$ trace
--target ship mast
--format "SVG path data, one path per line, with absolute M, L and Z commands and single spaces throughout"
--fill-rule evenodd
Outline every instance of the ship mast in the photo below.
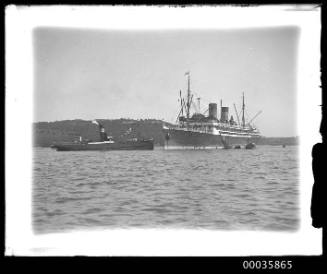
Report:
M 243 96 L 242 111 L 242 123 L 243 129 L 245 126 L 245 119 L 244 114 L 245 108 L 244 97 L 244 93 L 243 91 Z
M 190 84 L 190 72 L 186 72 L 186 74 L 188 77 L 188 82 L 187 97 L 187 111 L 186 116 L 187 114 L 187 119 L 189 119 L 190 111 L 190 107 L 191 101 L 190 103 L 191 98 L 189 97 L 191 97 Z

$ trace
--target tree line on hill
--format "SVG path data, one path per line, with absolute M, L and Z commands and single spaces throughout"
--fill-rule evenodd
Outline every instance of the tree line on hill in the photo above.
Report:
M 33 134 L 34 146 L 41 147 L 50 147 L 52 144 L 62 142 L 69 142 L 79 140 L 81 136 L 85 140 L 96 141 L 100 141 L 98 126 L 90 121 L 77 119 L 75 120 L 69 120 L 50 122 L 38 122 L 33 124 Z M 162 129 L 163 125 L 171 125 L 161 120 L 151 119 L 143 119 L 139 120 L 129 119 L 116 119 L 112 120 L 104 119 L 97 119 L 104 127 L 108 135 L 113 137 L 117 141 L 126 138 L 127 135 L 132 138 L 146 139 L 153 138 L 156 146 L 163 146 L 165 141 L 164 135 Z M 298 137 L 262 137 L 257 143 L 257 145 L 298 145 Z

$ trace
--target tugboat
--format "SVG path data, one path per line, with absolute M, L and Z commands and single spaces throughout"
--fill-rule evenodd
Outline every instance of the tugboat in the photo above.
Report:
M 241 145 L 254 144 L 261 136 L 259 130 L 250 123 L 262 112 L 260 111 L 251 119 L 247 123 L 245 120 L 245 103 L 244 94 L 243 92 L 242 113 L 242 118 L 239 117 L 239 112 L 234 104 L 235 113 L 237 118 L 237 123 L 234 119 L 232 115 L 229 118 L 229 107 L 223 106 L 221 99 L 220 106 L 220 119 L 217 115 L 217 103 L 209 103 L 208 108 L 205 112 L 201 113 L 200 108 L 200 98 L 197 98 L 198 102 L 198 106 L 197 107 L 194 101 L 190 86 L 190 71 L 184 74 L 188 76 L 187 85 L 187 93 L 186 98 L 182 98 L 182 93 L 180 90 L 180 110 L 175 125 L 163 126 L 163 130 L 166 142 L 166 146 L 178 146 L 185 147 L 189 146 L 194 147 L 216 147 L 220 146 L 226 149 L 232 148 L 233 146 L 238 149 Z M 191 114 L 191 106 L 196 111 Z
M 113 136 L 108 136 L 103 125 L 98 122 L 99 121 L 94 120 L 93 123 L 97 124 L 99 128 L 100 136 L 100 141 L 96 142 L 83 141 L 81 137 L 79 141 L 74 142 L 54 144 L 50 147 L 59 151 L 90 151 L 94 150 L 96 151 L 119 150 L 154 150 L 154 139 L 144 139 L 140 140 L 136 138 L 128 139 L 121 141 L 114 141 Z

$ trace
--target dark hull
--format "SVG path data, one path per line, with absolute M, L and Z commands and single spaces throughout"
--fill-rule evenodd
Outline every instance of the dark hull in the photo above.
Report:
M 153 140 L 146 140 L 144 141 L 130 141 L 122 142 L 93 144 L 85 143 L 86 144 L 81 143 L 61 144 L 57 144 L 52 146 L 52 148 L 56 149 L 58 151 L 99 151 L 120 150 L 153 150 L 154 148 L 154 144 Z
M 163 129 L 166 137 L 169 132 L 169 136 L 168 141 L 166 138 L 166 145 L 171 146 L 191 146 L 200 147 L 211 146 L 222 147 L 240 145 L 245 145 L 249 143 L 256 143 L 260 136 L 223 136 L 210 134 L 206 133 L 202 133 L 193 131 L 176 130 L 172 128 L 168 129 Z

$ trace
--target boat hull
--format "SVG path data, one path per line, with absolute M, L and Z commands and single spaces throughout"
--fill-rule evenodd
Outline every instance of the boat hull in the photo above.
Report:
M 243 135 L 237 136 L 223 135 L 217 135 L 206 133 L 188 130 L 170 128 L 168 129 L 163 129 L 164 133 L 166 137 L 166 145 L 171 146 L 184 146 L 205 147 L 207 146 L 222 147 L 238 145 L 245 145 L 249 143 L 256 143 L 260 136 L 251 136 L 247 135 L 241 136 Z
M 153 150 L 154 148 L 154 144 L 153 140 L 145 140 L 143 141 L 128 141 L 124 142 L 106 143 L 98 143 L 94 144 L 86 143 L 80 143 L 60 144 L 56 144 L 51 147 L 55 149 L 58 151 L 99 151 L 122 150 Z

